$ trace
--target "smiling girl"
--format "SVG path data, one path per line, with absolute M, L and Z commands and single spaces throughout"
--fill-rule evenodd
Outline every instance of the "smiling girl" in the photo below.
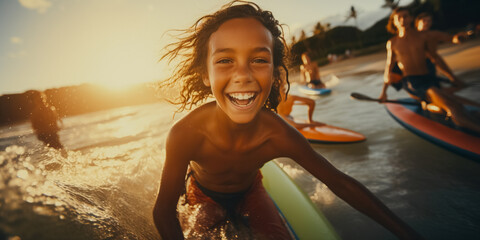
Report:
M 185 57 L 178 67 L 176 73 L 166 84 L 183 83 L 178 102 L 182 111 L 214 95 L 215 101 L 204 104 L 190 112 L 171 128 L 166 142 L 166 157 L 161 178 L 160 188 L 153 212 L 155 224 L 163 239 L 184 239 L 177 213 L 177 205 L 181 195 L 185 193 L 185 201 L 190 205 L 198 206 L 199 212 L 195 220 L 195 231 L 200 234 L 213 231 L 226 222 L 240 223 L 246 225 L 255 239 L 291 239 L 290 235 L 261 182 L 262 176 L 259 169 L 270 160 L 281 157 L 291 158 L 325 184 L 337 195 L 351 205 L 374 219 L 402 238 L 416 236 L 415 232 L 397 217 L 359 182 L 339 171 L 313 149 L 302 135 L 274 112 L 280 100 L 281 70 L 285 71 L 288 84 L 288 71 L 285 65 L 285 43 L 280 25 L 269 11 L 264 11 L 255 4 L 242 2 L 237 6 L 235 2 L 210 15 L 202 17 L 186 34 L 164 57 L 171 60 L 179 56 Z

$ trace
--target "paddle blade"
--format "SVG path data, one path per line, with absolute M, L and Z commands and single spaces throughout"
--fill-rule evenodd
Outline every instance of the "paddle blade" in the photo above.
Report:
M 353 92 L 349 95 L 354 99 L 361 100 L 374 101 L 378 101 L 378 99 L 374 99 L 363 94 L 355 92 Z
M 420 105 L 420 102 L 411 102 L 394 100 L 390 100 L 380 101 L 380 99 L 375 99 L 360 93 L 352 92 L 350 95 L 353 99 L 360 100 L 370 101 L 382 103 L 393 103 L 397 104 L 416 105 Z

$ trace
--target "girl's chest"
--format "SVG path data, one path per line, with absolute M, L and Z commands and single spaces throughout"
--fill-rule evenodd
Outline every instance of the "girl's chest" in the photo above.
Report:
M 249 171 L 260 168 L 267 162 L 278 156 L 274 155 L 279 151 L 274 151 L 273 147 L 268 142 L 264 142 L 255 147 L 251 146 L 237 146 L 235 147 L 228 144 L 221 146 L 211 144 L 203 144 L 196 156 L 193 160 L 204 168 L 206 168 L 214 172 L 219 172 L 228 171 L 233 169 L 236 171 Z

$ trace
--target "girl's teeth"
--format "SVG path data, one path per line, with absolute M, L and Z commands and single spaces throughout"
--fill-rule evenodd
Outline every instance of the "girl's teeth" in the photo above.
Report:
M 240 100 L 246 100 L 253 97 L 254 95 L 254 93 L 233 93 L 229 94 L 230 96 L 230 97 Z
M 229 96 L 232 103 L 239 106 L 246 106 L 252 103 L 255 98 L 255 93 L 231 93 L 227 95 Z

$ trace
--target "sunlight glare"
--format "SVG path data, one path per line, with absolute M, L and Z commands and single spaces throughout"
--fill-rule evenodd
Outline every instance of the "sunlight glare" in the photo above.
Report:
M 131 87 L 137 84 L 138 84 L 138 82 L 123 80 L 115 80 L 113 79 L 109 81 L 103 81 L 97 82 L 98 85 L 106 89 L 106 90 L 117 91 L 122 91 L 126 90 Z

